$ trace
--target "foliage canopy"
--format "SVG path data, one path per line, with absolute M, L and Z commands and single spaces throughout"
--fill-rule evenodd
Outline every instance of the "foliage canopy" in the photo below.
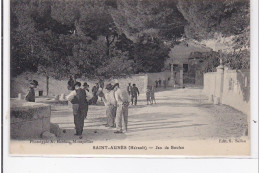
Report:
M 220 1 L 212 0 L 201 0 L 197 1 L 193 0 L 162 0 L 158 1 L 148 0 L 81 0 L 77 1 L 47 0 L 11 0 L 11 75 L 15 76 L 27 71 L 37 72 L 57 78 L 61 78 L 76 74 L 92 78 L 99 76 L 106 78 L 114 76 L 145 72 L 160 72 L 164 67 L 164 62 L 168 57 L 169 47 L 165 43 L 169 42 L 175 44 L 177 40 L 184 37 L 198 40 L 212 38 L 216 32 L 226 36 L 235 35 L 234 39 L 235 41 L 234 49 L 240 49 L 238 57 L 242 57 L 240 53 L 247 54 L 241 49 L 249 45 L 249 2 L 245 0 Z M 232 58 L 226 60 L 231 64 Z M 237 68 L 245 67 L 244 63 Z M 247 59 L 244 60 L 248 65 Z

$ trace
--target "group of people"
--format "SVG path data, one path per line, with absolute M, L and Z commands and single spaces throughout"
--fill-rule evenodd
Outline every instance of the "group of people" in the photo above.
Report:
M 128 116 L 129 97 L 127 93 L 124 91 L 120 89 L 119 83 L 117 83 L 113 85 L 109 83 L 109 84 L 106 85 L 105 91 L 101 91 L 100 90 L 99 95 L 102 99 L 103 100 L 106 107 L 106 110 L 107 122 L 104 126 L 111 128 L 116 128 L 116 131 L 113 133 L 123 133 L 127 132 Z
M 130 101 L 133 105 L 137 105 L 137 99 L 140 93 L 138 87 L 137 89 L 136 84 L 131 85 L 130 82 L 126 90 L 121 90 L 119 83 L 112 84 L 108 83 L 104 89 L 104 82 L 100 81 L 93 87 L 91 91 L 90 91 L 88 83 L 85 82 L 82 86 L 80 82 L 76 81 L 76 78 L 71 77 L 68 82 L 68 88 L 71 92 L 66 96 L 67 100 L 71 102 L 72 106 L 75 127 L 76 131 L 75 135 L 82 137 L 84 122 L 87 116 L 89 106 L 97 103 L 98 98 L 99 96 L 106 106 L 106 113 L 107 121 L 105 126 L 109 128 L 115 128 L 115 134 L 127 132 L 128 116 L 128 108 Z M 34 80 L 30 82 L 30 87 L 25 99 L 29 102 L 35 102 L 35 93 L 34 89 L 38 87 L 38 82 Z M 153 85 L 153 87 L 148 87 L 146 92 L 147 98 L 147 103 L 153 104 L 155 101 L 154 93 L 155 89 Z
M 84 124 L 84 120 L 87 116 L 88 108 L 89 105 L 93 104 L 93 100 L 96 100 L 96 97 L 101 97 L 106 107 L 107 122 L 104 126 L 111 128 L 116 128 L 116 131 L 113 133 L 124 133 L 127 131 L 128 115 L 128 111 L 129 99 L 128 95 L 123 92 L 120 88 L 119 83 L 113 84 L 115 85 L 109 84 L 106 85 L 105 89 L 101 88 L 95 88 L 94 92 L 90 93 L 88 84 L 84 83 L 82 88 L 80 82 L 76 82 L 73 87 L 73 89 L 69 95 L 67 96 L 67 100 L 71 102 L 73 111 L 74 118 L 74 122 L 76 131 L 75 135 L 81 136 L 83 131 Z
M 94 85 L 91 90 L 90 92 L 89 85 L 86 83 L 84 83 L 83 87 L 87 89 L 85 90 L 89 93 L 92 93 L 92 97 L 91 100 L 87 101 L 91 104 L 94 105 L 96 105 L 98 100 L 98 96 L 97 94 L 99 89 L 101 88 L 103 91 L 104 86 L 104 82 L 103 80 L 99 80 L 99 82 Z M 68 90 L 74 90 L 74 86 L 77 81 L 76 78 L 77 80 L 76 76 L 70 76 L 70 78 L 68 82 Z
M 155 87 L 158 88 L 158 87 L 162 87 L 162 83 L 163 85 L 163 87 L 166 88 L 167 86 L 167 84 L 170 80 L 170 76 L 167 81 L 165 78 L 163 81 L 159 78 L 159 79 L 155 81 Z

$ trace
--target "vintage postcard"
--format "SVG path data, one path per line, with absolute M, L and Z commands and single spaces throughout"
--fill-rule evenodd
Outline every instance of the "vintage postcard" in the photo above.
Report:
M 10 125 L 10 133 L 9 154 L 14 155 L 60 155 L 141 156 L 204 156 L 208 157 L 229 156 L 250 156 L 251 137 L 250 84 L 250 28 L 250 0 L 56 0 L 10 0 L 10 114 L 8 118 Z

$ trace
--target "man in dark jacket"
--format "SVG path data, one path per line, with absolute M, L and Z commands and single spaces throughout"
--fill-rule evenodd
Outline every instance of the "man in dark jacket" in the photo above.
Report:
M 132 95 L 131 99 L 132 105 L 135 104 L 133 105 L 137 105 L 137 95 L 138 97 L 140 93 L 139 92 L 138 87 L 137 89 L 136 84 L 133 84 L 133 85 L 131 93 Z
M 95 105 L 97 103 L 98 97 L 97 93 L 99 89 L 99 83 L 96 83 L 95 87 L 94 85 L 92 89 L 93 98 L 91 99 L 91 103 Z
M 67 98 L 72 104 L 74 118 L 75 130 L 76 128 L 76 133 L 75 135 L 81 136 L 83 131 L 84 123 L 84 119 L 86 118 L 88 109 L 88 104 L 86 98 L 86 91 L 83 89 L 79 87 L 81 87 L 81 83 L 80 82 L 76 82 L 74 86 L 75 90 L 70 93 L 67 97 Z
M 158 81 L 156 79 L 155 84 L 156 89 L 158 86 Z
M 161 86 L 161 82 L 162 82 L 160 78 L 159 77 L 158 84 L 160 88 Z

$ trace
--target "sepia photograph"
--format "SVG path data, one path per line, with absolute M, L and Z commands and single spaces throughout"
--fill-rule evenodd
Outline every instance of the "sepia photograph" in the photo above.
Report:
M 9 141 L 9 154 L 14 155 L 94 155 L 111 156 L 115 155 L 128 156 L 204 156 L 210 157 L 223 156 L 250 156 L 251 142 L 251 113 L 250 104 L 251 96 L 250 63 L 254 57 L 250 57 L 250 0 L 10 0 L 10 113 L 7 117 L 10 123 Z

